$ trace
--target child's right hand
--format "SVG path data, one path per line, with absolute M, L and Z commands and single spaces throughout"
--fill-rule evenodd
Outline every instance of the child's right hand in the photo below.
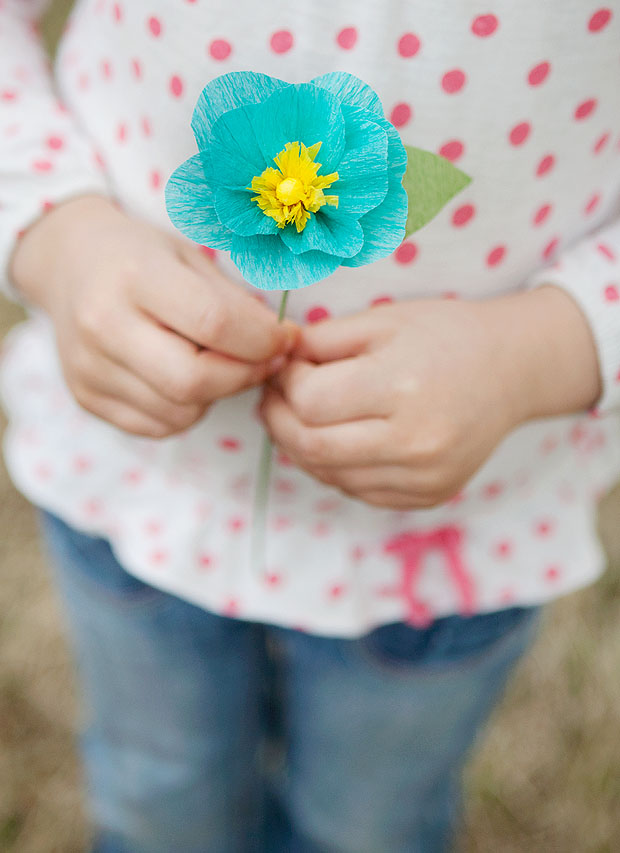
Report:
M 26 300 L 47 312 L 54 325 L 61 363 L 68 386 L 81 406 L 127 432 L 159 438 L 184 430 L 200 419 L 213 401 L 259 384 L 282 365 L 284 357 L 295 344 L 297 327 L 287 320 L 279 325 L 276 315 L 241 287 L 224 277 L 200 250 L 150 225 L 126 215 L 103 197 L 85 196 L 67 202 L 48 213 L 25 233 L 12 258 L 11 278 Z

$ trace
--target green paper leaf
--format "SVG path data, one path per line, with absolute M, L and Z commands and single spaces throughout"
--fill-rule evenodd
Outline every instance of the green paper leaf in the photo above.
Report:
M 405 146 L 408 156 L 408 165 L 402 182 L 408 196 L 408 215 L 406 225 L 406 236 L 410 235 L 431 221 L 448 202 L 471 182 L 471 178 L 442 156 L 411 146 Z

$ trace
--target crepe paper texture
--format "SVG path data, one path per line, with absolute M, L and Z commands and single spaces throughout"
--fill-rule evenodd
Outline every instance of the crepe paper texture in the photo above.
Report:
M 405 148 L 395 127 L 386 119 L 378 96 L 363 80 L 344 72 L 330 72 L 306 83 L 292 84 L 257 72 L 233 72 L 216 78 L 205 86 L 194 109 L 191 123 L 199 151 L 175 169 L 166 186 L 166 206 L 171 221 L 181 232 L 199 244 L 227 251 L 247 282 L 263 290 L 290 290 L 313 284 L 334 272 L 339 266 L 358 267 L 390 255 L 409 234 L 426 224 L 470 179 L 442 157 L 413 147 Z
M 166 207 L 172 223 L 191 240 L 211 248 L 227 251 L 247 282 L 263 290 L 283 290 L 278 320 L 284 317 L 289 291 L 321 281 L 341 266 L 359 267 L 390 255 L 406 237 L 430 221 L 449 200 L 470 182 L 470 178 L 442 157 L 415 147 L 404 147 L 396 128 L 385 118 L 379 97 L 364 81 L 345 72 L 331 72 L 305 83 L 293 84 L 256 72 L 233 72 L 216 78 L 205 86 L 194 109 L 191 125 L 199 151 L 175 169 L 165 187 Z M 265 434 L 258 468 L 252 528 L 252 562 L 259 570 L 264 564 L 264 545 L 272 447 L 269 436 Z

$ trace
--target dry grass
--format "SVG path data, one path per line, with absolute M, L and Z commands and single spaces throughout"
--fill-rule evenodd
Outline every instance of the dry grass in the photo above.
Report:
M 552 606 L 535 648 L 521 666 L 471 762 L 467 775 L 467 821 L 462 853 L 608 853 L 620 851 L 620 553 L 620 488 L 603 504 L 600 522 L 610 557 L 610 569 L 599 583 Z M 0 850 L 4 853 L 79 853 L 87 848 L 88 833 L 82 808 L 81 781 L 73 740 L 77 716 L 75 688 L 57 601 L 39 550 L 33 510 L 10 486 L 4 469 L 0 467 Z M 0 303 L 0 337 L 20 315 L 17 308 Z M 48 41 L 58 32 L 62 15 L 57 10 L 48 18 Z M 70 0 L 58 3 L 61 13 L 70 6 Z

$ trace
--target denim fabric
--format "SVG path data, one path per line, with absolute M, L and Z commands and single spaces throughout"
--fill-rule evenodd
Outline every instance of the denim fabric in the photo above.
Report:
M 465 618 L 450 615 L 421 630 L 402 623 L 383 625 L 356 640 L 316 636 L 290 629 L 215 615 L 141 582 L 124 570 L 114 557 L 107 541 L 80 534 L 50 514 L 42 513 L 42 525 L 63 603 L 80 681 L 83 711 L 79 738 L 95 839 L 92 853 L 439 853 L 450 849 L 460 814 L 460 773 L 472 741 L 494 705 L 515 663 L 529 646 L 538 624 L 539 608 L 517 608 Z

